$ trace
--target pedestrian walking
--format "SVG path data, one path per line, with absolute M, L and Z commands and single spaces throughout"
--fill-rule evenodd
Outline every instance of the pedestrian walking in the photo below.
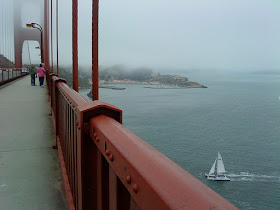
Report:
M 40 66 L 37 70 L 37 72 L 39 79 L 40 85 L 42 88 L 44 81 L 44 76 L 46 71 L 44 67 L 43 67 L 41 63 Z
M 32 64 L 32 66 L 29 71 L 31 78 L 31 86 L 36 86 L 35 81 L 35 75 L 37 77 L 36 73 L 36 69 L 34 64 Z

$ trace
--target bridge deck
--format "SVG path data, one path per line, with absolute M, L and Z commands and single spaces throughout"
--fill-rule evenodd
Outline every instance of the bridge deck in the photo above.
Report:
M 42 88 L 39 86 L 30 86 L 30 76 L 22 78 L 12 84 L 0 89 L 0 185 L 0 209 L 63 209 L 67 208 L 67 204 L 65 196 L 63 183 L 57 150 L 53 150 L 52 147 L 55 143 L 55 139 L 51 117 L 49 117 L 50 109 L 47 99 L 47 87 Z M 35 82 L 38 84 L 38 78 Z

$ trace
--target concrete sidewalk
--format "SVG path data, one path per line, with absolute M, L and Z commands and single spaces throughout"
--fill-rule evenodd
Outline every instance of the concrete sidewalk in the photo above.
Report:
M 0 209 L 67 209 L 67 205 L 57 150 L 53 150 L 52 147 L 55 143 L 55 137 L 52 123 L 52 119 L 49 115 L 50 111 L 48 100 L 46 86 L 40 88 L 38 79 L 36 79 L 37 86 L 30 86 L 30 76 L 27 76 L 7 86 L 0 89 Z

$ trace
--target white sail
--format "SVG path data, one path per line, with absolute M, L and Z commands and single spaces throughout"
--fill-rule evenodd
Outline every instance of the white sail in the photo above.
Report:
M 218 151 L 217 166 L 217 173 L 220 174 L 224 174 L 226 172 L 222 158 L 219 152 Z
M 214 162 L 214 163 L 211 168 L 209 172 L 209 174 L 214 174 L 216 166 L 216 164 L 217 158 Z

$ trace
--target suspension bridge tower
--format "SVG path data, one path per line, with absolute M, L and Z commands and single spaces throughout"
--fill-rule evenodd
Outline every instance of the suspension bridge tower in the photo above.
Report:
M 48 30 L 48 4 L 48 0 L 39 0 L 35 1 L 29 0 L 21 1 L 23 0 L 14 0 L 14 28 L 14 36 L 15 68 L 22 68 L 22 50 L 24 41 L 33 40 L 31 41 L 36 41 L 40 44 L 40 48 L 42 47 L 40 31 L 36 29 L 32 28 L 26 28 L 26 24 L 30 24 L 30 22 L 24 22 L 27 20 L 23 20 L 22 17 L 23 10 L 27 10 L 28 13 L 37 12 L 39 11 L 40 15 L 39 23 L 43 28 L 43 41 L 42 39 L 44 51 L 43 55 L 45 64 L 48 69 L 49 63 L 49 58 L 48 54 L 49 49 L 48 38 L 49 37 Z M 32 5 L 32 8 L 28 8 L 28 5 Z M 33 11 L 35 7 L 38 11 Z

